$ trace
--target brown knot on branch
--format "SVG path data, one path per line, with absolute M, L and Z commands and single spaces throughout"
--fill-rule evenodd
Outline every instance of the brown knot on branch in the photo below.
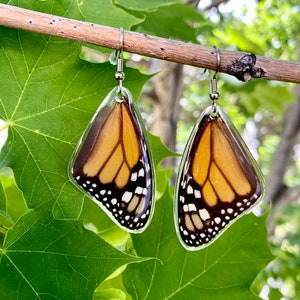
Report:
M 256 56 L 253 54 L 247 54 L 240 57 L 242 58 L 237 59 L 227 66 L 226 72 L 234 76 L 238 79 L 242 81 L 247 81 L 245 82 L 252 80 L 252 78 L 261 78 L 265 77 L 266 73 L 261 67 L 259 67 L 255 66 L 256 62 Z

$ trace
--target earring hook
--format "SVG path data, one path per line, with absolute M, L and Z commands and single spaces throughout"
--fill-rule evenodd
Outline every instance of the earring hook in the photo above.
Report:
M 220 71 L 221 59 L 219 48 L 216 46 L 214 46 L 214 47 L 216 51 L 217 61 L 216 70 L 214 75 L 213 78 L 216 78 L 217 73 Z
M 213 103 L 212 102 L 213 111 L 214 115 L 217 111 L 217 106 L 216 102 L 220 96 L 218 91 L 217 88 L 217 81 L 216 76 L 219 71 L 220 67 L 221 60 L 219 48 L 216 46 L 214 46 L 214 47 L 216 51 L 217 59 L 217 63 L 216 70 L 211 81 L 211 90 L 210 97 Z
M 123 51 L 124 37 L 124 31 L 122 27 L 120 27 L 120 44 L 119 51 L 119 55 L 121 55 Z
M 122 82 L 125 78 L 125 75 L 123 71 L 123 59 L 122 55 L 123 51 L 124 35 L 124 32 L 122 27 L 120 27 L 120 46 L 118 50 L 117 51 L 117 70 L 115 74 L 115 79 L 119 81 L 119 85 L 118 92 L 121 93 L 122 91 L 123 85 L 122 87 Z

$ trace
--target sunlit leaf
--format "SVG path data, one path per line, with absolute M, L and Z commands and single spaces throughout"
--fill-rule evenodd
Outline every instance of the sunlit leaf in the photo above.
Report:
M 164 159 L 168 157 L 175 156 L 180 156 L 180 155 L 173 151 L 172 151 L 165 146 L 162 142 L 160 138 L 160 137 L 153 135 L 149 133 L 149 138 L 151 145 L 152 152 L 154 159 L 155 165 L 158 166 L 160 162 Z
M 28 209 L 24 201 L 23 195 L 16 185 L 14 176 L 11 169 L 7 168 L 0 169 L 0 182 L 2 189 L 1 188 L 0 205 L 1 209 L 0 210 L 0 215 L 2 215 L 4 219 L 0 218 L 7 228 L 13 225 L 22 215 L 28 211 Z
M 122 277 L 121 273 L 116 276 L 111 276 L 106 280 L 99 285 L 96 289 L 93 296 L 93 300 L 98 300 L 102 299 L 106 297 L 106 299 L 125 300 L 131 299 L 130 295 L 127 292 L 123 284 Z M 124 267 L 123 270 L 121 271 L 124 271 Z M 113 297 L 111 298 L 108 297 Z
M 127 9 L 133 10 L 136 11 L 151 11 L 155 10 L 159 7 L 164 6 L 168 6 L 168 5 L 182 2 L 179 0 L 154 0 L 150 1 L 146 0 L 114 0 L 115 3 Z
M 143 21 L 143 19 L 138 18 L 128 13 L 122 9 L 114 5 L 112 1 L 107 1 L 107 0 L 99 2 L 99 1 L 88 0 L 80 1 L 79 6 L 81 12 L 87 21 L 92 22 L 99 24 L 113 27 L 117 28 L 121 27 L 125 29 L 129 29 L 133 26 Z
M 185 4 L 173 4 L 175 5 L 164 6 L 159 8 L 155 11 L 151 12 L 146 12 L 145 15 L 146 16 L 145 21 L 135 27 L 137 31 L 144 32 L 150 34 L 155 35 L 156 32 L 159 32 L 159 36 L 174 39 L 188 41 L 192 42 L 197 43 L 195 28 L 190 26 L 190 22 L 202 23 L 203 19 L 194 9 L 194 8 Z
M 111 300 L 126 300 L 126 294 L 121 290 L 113 288 L 107 288 L 109 289 L 104 289 L 94 293 L 94 295 L 93 300 L 106 300 L 104 299 Z
M 0 182 L 0 215 L 4 216 L 8 216 L 7 212 L 6 197 L 5 193 L 4 192 L 3 186 L 1 180 Z
M 126 232 L 114 223 L 100 207 L 94 202 L 89 199 L 84 202 L 83 211 L 82 209 L 81 218 L 83 219 L 85 227 L 93 231 L 99 235 L 105 240 L 116 247 L 120 247 L 127 241 L 129 237 L 129 233 Z

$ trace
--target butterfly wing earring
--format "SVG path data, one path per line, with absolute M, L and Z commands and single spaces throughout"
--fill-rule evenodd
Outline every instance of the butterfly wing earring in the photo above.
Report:
M 216 239 L 224 230 L 230 224 L 257 203 L 264 193 L 264 181 L 263 176 L 255 160 L 241 137 L 234 126 L 220 107 L 216 104 L 219 94 L 217 90 L 216 72 L 211 82 L 212 90 L 210 96 L 213 104 L 203 112 L 197 122 L 192 132 L 183 154 L 176 186 L 174 211 L 176 232 L 181 243 L 187 250 L 196 250 L 206 247 Z M 215 46 L 218 60 L 218 69 L 220 64 L 220 57 L 219 50 Z
M 122 53 L 123 43 L 123 30 L 120 29 L 121 37 L 120 48 L 117 52 L 117 70 L 115 77 L 120 84 L 109 93 L 100 106 L 82 136 L 76 148 L 70 161 L 69 169 L 70 179 L 78 186 L 102 208 L 116 224 L 127 231 L 134 233 L 142 232 L 150 222 L 154 208 L 154 193 L 155 189 L 154 174 L 154 168 L 148 140 L 142 120 L 129 90 L 121 85 L 124 78 Z

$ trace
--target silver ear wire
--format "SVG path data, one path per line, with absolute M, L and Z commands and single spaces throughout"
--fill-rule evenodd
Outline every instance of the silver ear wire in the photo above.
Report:
M 221 60 L 219 49 L 217 46 L 214 46 L 215 50 L 216 50 L 217 60 L 217 65 L 216 70 L 211 81 L 211 90 L 210 97 L 213 102 L 212 104 L 213 108 L 213 111 L 215 114 L 216 110 L 216 102 L 220 96 L 218 91 L 217 88 L 217 81 L 216 76 L 219 71 Z
M 124 31 L 122 27 L 120 27 L 120 47 L 119 51 L 122 52 L 123 51 L 124 39 Z
M 120 27 L 120 46 L 118 50 L 117 51 L 117 70 L 115 74 L 115 78 L 119 81 L 119 90 L 118 88 L 119 94 L 122 90 L 122 82 L 125 78 L 125 75 L 123 71 L 123 58 L 122 56 L 123 50 L 124 36 L 124 32 L 122 27 Z
M 221 58 L 219 48 L 216 46 L 214 46 L 215 50 L 216 50 L 217 62 L 216 70 L 214 75 L 213 78 L 216 78 L 216 76 L 220 69 L 221 62 Z

